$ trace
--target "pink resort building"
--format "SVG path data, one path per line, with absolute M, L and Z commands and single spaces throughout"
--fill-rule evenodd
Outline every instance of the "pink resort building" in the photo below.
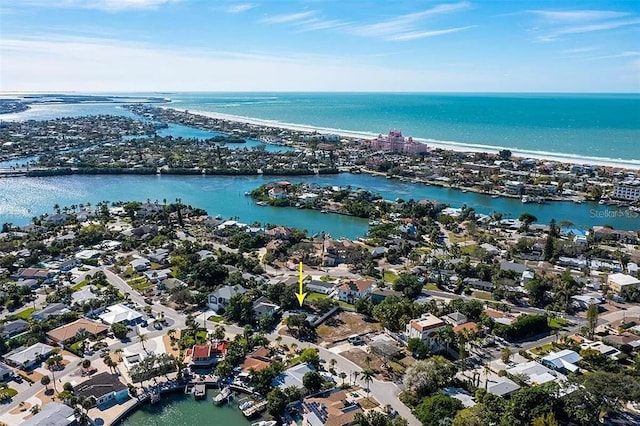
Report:
M 377 138 L 370 141 L 369 145 L 372 150 L 381 150 L 394 153 L 417 154 L 428 152 L 428 146 L 423 143 L 413 141 L 412 137 L 405 138 L 400 130 L 391 130 L 387 136 L 380 134 Z

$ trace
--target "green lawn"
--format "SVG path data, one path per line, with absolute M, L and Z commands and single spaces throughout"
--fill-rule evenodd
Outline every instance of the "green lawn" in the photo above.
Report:
M 422 288 L 426 290 L 439 291 L 439 289 L 435 283 L 426 283 Z
M 480 299 L 489 300 L 494 300 L 491 293 L 490 292 L 480 291 L 473 291 L 472 294 L 472 296 Z
M 216 315 L 213 315 L 206 319 L 209 321 L 213 322 L 220 323 L 224 322 L 224 317 Z
M 137 277 L 127 282 L 132 288 L 139 291 L 151 287 L 153 284 L 144 277 Z
M 76 291 L 80 289 L 88 284 L 88 282 L 86 279 L 71 287 L 71 290 Z
M 351 310 L 355 310 L 355 306 L 353 304 L 349 304 L 345 302 L 341 301 L 338 301 L 339 306 L 343 308 Z
M 393 272 L 388 270 L 384 272 L 384 277 L 383 277 L 385 282 L 388 282 L 393 284 L 397 279 L 399 277 Z
M 570 324 L 570 322 L 564 319 L 556 317 L 557 318 L 549 318 L 548 324 L 550 328 L 555 330 L 560 329 Z
M 305 300 L 309 302 L 325 299 L 329 296 L 328 295 L 320 293 L 310 292 L 312 293 L 308 293 Z
M 324 275 L 320 277 L 320 280 L 324 282 L 331 282 L 336 280 L 336 278 L 328 275 Z
M 23 310 L 14 315 L 15 317 L 19 319 L 28 320 L 31 318 L 31 314 L 36 311 L 33 307 L 31 307 Z
M 551 351 L 554 347 L 552 343 L 549 343 L 542 346 L 538 347 L 537 347 L 531 350 L 532 353 L 540 356 L 545 355 Z

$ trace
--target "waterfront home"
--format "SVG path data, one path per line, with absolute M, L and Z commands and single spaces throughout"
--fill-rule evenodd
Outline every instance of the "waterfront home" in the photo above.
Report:
M 0 335 L 3 339 L 7 339 L 14 336 L 19 334 L 29 329 L 30 325 L 27 321 L 20 319 L 15 320 L 7 322 L 3 324 L 0 324 Z
M 623 294 L 633 288 L 640 289 L 640 280 L 630 275 L 625 274 L 621 273 L 615 273 L 609 275 L 607 279 L 607 284 L 611 290 L 619 294 Z
M 294 386 L 300 388 L 304 388 L 303 382 L 303 378 L 306 373 L 316 370 L 309 364 L 305 363 L 293 366 L 281 373 L 272 381 L 272 385 L 279 388 L 283 389 L 290 386 Z
M 103 324 L 85 318 L 81 318 L 73 322 L 54 329 L 46 333 L 47 338 L 53 343 L 63 345 L 68 343 L 72 343 L 76 341 L 90 336 L 96 338 L 107 334 L 108 327 Z
M 425 343 L 433 347 L 438 347 L 438 343 L 436 341 L 437 331 L 448 326 L 444 321 L 434 315 L 429 313 L 430 314 L 425 314 L 419 318 L 410 320 L 406 327 L 406 334 L 408 339 L 417 338 L 421 340 Z
M 120 323 L 124 325 L 134 325 L 143 321 L 143 315 L 137 311 L 130 308 L 123 304 L 117 304 L 115 305 L 109 306 L 105 312 L 99 315 L 100 320 L 109 325 L 116 323 Z
M 270 188 L 268 191 L 268 195 L 270 198 L 277 199 L 283 199 L 287 198 L 288 194 L 286 190 L 280 187 L 275 186 L 277 187 Z
M 229 301 L 232 297 L 238 294 L 243 294 L 247 292 L 245 288 L 239 285 L 233 286 L 226 285 L 226 286 L 221 287 L 208 295 L 208 305 L 209 309 L 216 311 L 225 308 Z
M 356 300 L 368 297 L 373 288 L 374 280 L 368 279 L 361 279 L 357 280 L 345 280 L 337 287 L 338 291 L 338 300 L 351 304 L 355 303 Z
M 22 347 L 16 349 L 4 355 L 5 361 L 12 366 L 26 370 L 40 363 L 52 353 L 53 347 L 43 343 L 37 343 L 26 348 Z
M 96 375 L 84 382 L 77 385 L 74 389 L 74 394 L 79 397 L 84 398 L 93 397 L 96 401 L 96 406 L 101 409 L 111 403 L 121 403 L 129 398 L 128 387 L 121 382 L 117 375 L 104 372 Z
M 278 226 L 264 231 L 264 234 L 273 238 L 278 239 L 287 240 L 291 237 L 292 231 L 289 229 L 285 227 L 281 226 Z
M 517 376 L 523 377 L 526 383 L 532 386 L 537 384 L 541 384 L 553 381 L 561 381 L 566 379 L 565 376 L 535 361 L 530 361 L 518 364 L 516 366 L 506 370 L 509 374 Z
M 21 422 L 21 426 L 73 426 L 81 424 L 76 421 L 74 409 L 68 405 L 56 402 L 50 402 L 42 406 L 41 410 L 36 414 Z
M 61 303 L 52 303 L 48 305 L 43 309 L 32 313 L 31 317 L 36 320 L 46 320 L 52 317 L 59 316 L 64 314 L 70 312 L 69 308 L 65 304 Z
M 312 279 L 305 284 L 305 291 L 310 292 L 325 294 L 330 294 L 335 290 L 336 286 L 336 282 L 327 282 L 319 280 L 314 280 Z
M 262 296 L 256 300 L 253 305 L 253 310 L 257 319 L 259 319 L 264 316 L 271 316 L 275 315 L 278 311 L 280 307 L 279 306 L 268 301 L 266 297 Z
M 352 425 L 356 424 L 356 414 L 363 413 L 363 410 L 349 391 L 335 389 L 327 395 L 310 397 L 305 398 L 302 404 L 307 422 L 308 426 L 339 426 Z
M 571 350 L 565 349 L 565 350 L 550 353 L 541 359 L 541 363 L 557 371 L 564 373 L 569 373 L 567 372 L 575 373 L 580 371 L 580 368 L 575 364 L 583 359 L 579 354 Z
M 226 353 L 228 342 L 224 341 L 220 341 L 218 342 L 201 345 L 194 345 L 191 350 L 191 359 L 192 365 L 201 366 L 209 366 L 218 362 L 223 359 Z
M 269 357 L 270 352 L 268 348 L 262 346 L 246 356 L 244 361 L 241 365 L 242 371 L 246 373 L 253 371 L 260 371 L 269 367 L 272 363 L 272 361 Z

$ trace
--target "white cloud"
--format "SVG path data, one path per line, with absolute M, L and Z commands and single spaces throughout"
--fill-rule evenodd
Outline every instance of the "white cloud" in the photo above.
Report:
M 290 24 L 306 20 L 312 17 L 318 13 L 315 11 L 308 11 L 306 12 L 302 12 L 289 14 L 277 15 L 265 18 L 264 18 L 259 22 L 269 24 Z
M 325 20 L 314 18 L 298 22 L 295 24 L 301 28 L 298 32 L 302 32 L 333 29 L 344 27 L 349 23 L 338 20 Z
M 571 55 L 576 54 L 585 53 L 597 50 L 599 49 L 596 47 L 581 47 L 579 48 L 566 49 L 560 52 L 563 54 L 566 54 Z
M 590 58 L 589 59 L 597 60 L 602 59 L 608 59 L 623 58 L 636 57 L 640 56 L 640 51 L 627 51 L 616 54 L 608 55 Z
M 258 5 L 251 3 L 245 3 L 241 4 L 236 4 L 227 6 L 224 10 L 228 13 L 242 13 L 252 9 L 256 7 Z
M 550 21 L 559 22 L 591 21 L 623 17 L 623 16 L 627 16 L 630 14 L 623 12 L 596 10 L 579 10 L 567 11 L 545 10 L 531 10 L 528 12 L 537 15 Z
M 577 34 L 598 31 L 602 31 L 614 29 L 626 26 L 636 25 L 640 24 L 640 19 L 629 19 L 627 20 L 620 20 L 598 23 L 587 25 L 564 28 L 556 31 L 554 34 L 556 36 L 562 35 Z
M 423 31 L 410 32 L 391 36 L 386 40 L 395 41 L 405 41 L 418 39 L 439 36 L 447 34 L 459 32 L 477 26 L 467 26 L 461 27 L 439 30 Z
M 416 27 L 420 20 L 432 16 L 441 14 L 452 13 L 468 9 L 470 7 L 469 3 L 465 1 L 456 3 L 442 4 L 423 11 L 399 16 L 389 20 L 372 24 L 358 25 L 350 28 L 350 33 L 367 37 L 375 37 L 387 39 L 393 36 L 398 36 L 408 33 L 410 29 L 417 31 Z

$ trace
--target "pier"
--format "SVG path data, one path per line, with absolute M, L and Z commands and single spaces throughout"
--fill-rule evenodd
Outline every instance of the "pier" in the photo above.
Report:
M 206 384 L 202 383 L 196 383 L 194 389 L 194 398 L 197 399 L 204 399 L 206 394 Z
M 264 401 L 259 401 L 242 410 L 243 415 L 248 418 L 265 410 L 267 405 L 267 400 L 262 400 Z

